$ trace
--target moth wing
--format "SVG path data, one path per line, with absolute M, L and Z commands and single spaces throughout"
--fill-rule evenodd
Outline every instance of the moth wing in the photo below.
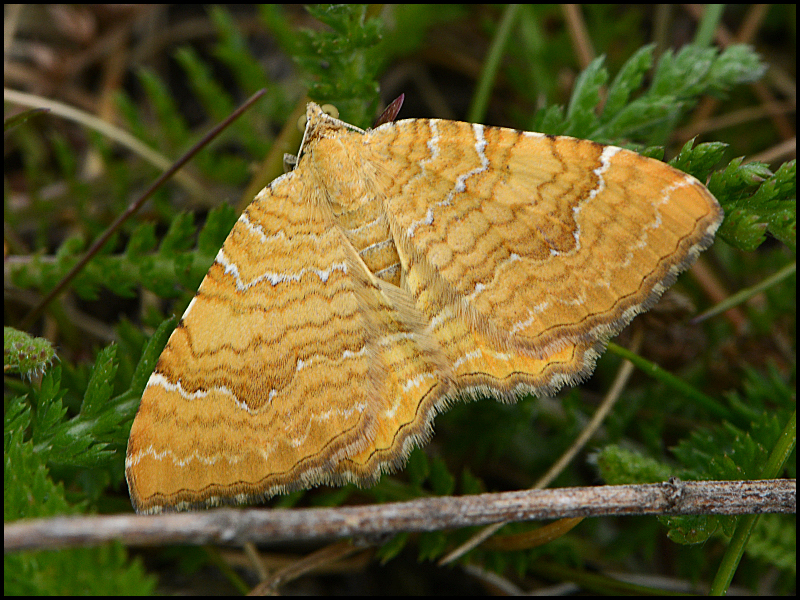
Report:
M 383 167 L 387 208 L 402 259 L 425 273 L 425 278 L 440 280 L 443 295 L 457 298 L 461 311 L 476 329 L 509 346 L 543 357 L 568 345 L 601 345 L 639 313 L 647 310 L 710 243 L 723 215 L 717 201 L 697 180 L 667 165 L 626 150 L 582 140 L 448 121 L 415 119 L 384 125 L 369 134 L 376 159 Z
M 304 185 L 302 172 L 295 171 L 275 181 L 261 192 L 238 220 L 170 339 L 145 390 L 129 439 L 126 473 L 132 500 L 138 513 L 243 502 L 322 483 L 368 483 L 400 462 L 411 448 L 404 440 L 428 436 L 432 399 L 424 412 L 424 395 L 434 399 L 447 391 L 449 375 L 435 344 L 426 338 L 411 299 L 375 279 L 335 225 L 330 209 Z

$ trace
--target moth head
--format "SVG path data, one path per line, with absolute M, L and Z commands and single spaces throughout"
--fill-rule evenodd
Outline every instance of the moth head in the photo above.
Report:
M 337 108 L 331 104 L 319 105 L 313 102 L 308 102 L 306 114 L 299 119 L 298 124 L 304 131 L 303 139 L 296 159 L 295 164 L 302 158 L 304 151 L 313 140 L 327 136 L 335 136 L 337 131 L 348 129 L 364 134 L 364 130 L 338 119 L 339 112 Z M 285 157 L 284 163 L 285 167 L 287 162 Z

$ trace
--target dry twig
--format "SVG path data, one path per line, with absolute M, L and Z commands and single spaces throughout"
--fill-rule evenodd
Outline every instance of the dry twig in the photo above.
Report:
M 674 479 L 660 484 L 586 487 L 494 493 L 460 497 L 434 497 L 398 503 L 316 509 L 220 509 L 193 513 L 150 516 L 123 515 L 109 516 L 65 517 L 14 522 L 4 526 L 4 552 L 96 545 L 111 540 L 119 540 L 130 546 L 173 544 L 218 544 L 241 545 L 248 541 L 262 543 L 269 542 L 330 539 L 340 537 L 381 536 L 406 531 L 430 531 L 488 524 L 500 521 L 525 521 L 571 517 L 641 515 L 794 513 L 796 509 L 796 480 L 720 481 L 682 481 Z

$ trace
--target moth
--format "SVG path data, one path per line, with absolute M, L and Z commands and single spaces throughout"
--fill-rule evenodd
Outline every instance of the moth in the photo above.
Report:
M 455 401 L 489 394 L 507 403 L 527 394 L 552 394 L 589 376 L 608 339 L 650 307 L 711 242 L 724 214 L 715 198 L 693 177 L 627 150 L 583 140 L 445 120 L 412 119 L 386 123 L 365 131 L 332 117 L 313 102 L 307 106 L 307 123 L 295 168 L 264 188 L 239 218 L 167 344 L 146 387 L 127 447 L 126 474 L 133 506 L 140 514 L 257 501 L 272 495 L 322 484 L 372 484 L 384 473 L 401 467 L 410 451 L 430 439 L 434 416 Z

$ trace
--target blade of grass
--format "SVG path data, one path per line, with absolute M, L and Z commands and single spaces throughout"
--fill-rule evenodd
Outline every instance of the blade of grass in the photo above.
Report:
M 743 303 L 790 276 L 796 272 L 796 261 L 795 261 L 758 284 L 742 290 L 732 295 L 707 311 L 695 317 L 688 322 L 692 325 L 697 324 Z
M 674 390 L 693 400 L 717 417 L 736 422 L 736 415 L 713 398 L 704 394 L 682 380 L 649 361 L 623 347 L 609 341 L 608 350 L 619 356 L 628 360 L 640 369 Z
M 4 101 L 50 111 L 54 114 L 77 123 L 87 128 L 95 131 L 127 148 L 160 169 L 168 169 L 171 161 L 164 155 L 154 150 L 126 131 L 92 115 L 84 111 L 60 102 L 39 96 L 4 88 Z M 201 196 L 203 191 L 199 184 L 192 178 L 185 174 L 179 174 L 176 178 L 189 192 L 196 196 Z
M 515 24 L 520 5 L 514 4 L 509 4 L 504 12 L 502 20 L 497 30 L 479 78 L 478 86 L 467 115 L 467 122 L 476 123 L 482 122 L 486 112 L 492 87 L 496 77 L 506 44 L 509 39 L 513 25 Z

